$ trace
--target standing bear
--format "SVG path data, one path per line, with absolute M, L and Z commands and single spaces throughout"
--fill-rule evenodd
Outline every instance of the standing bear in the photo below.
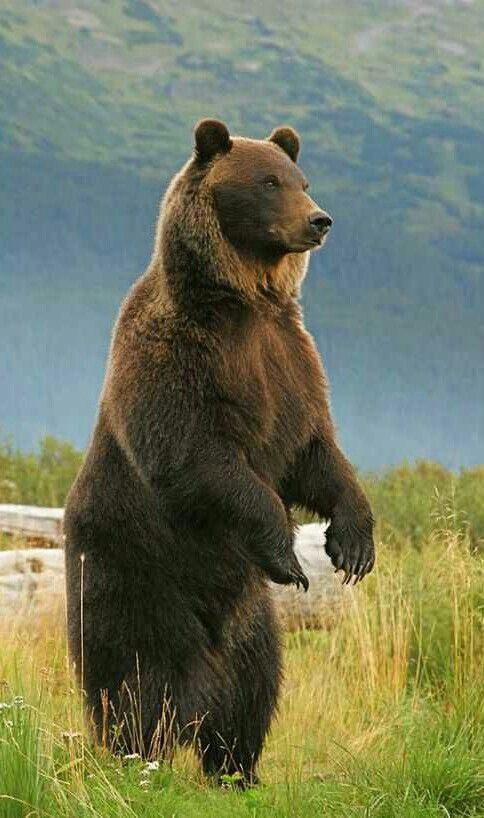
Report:
M 152 260 L 122 305 L 114 334 L 95 430 L 82 468 L 69 494 L 65 517 L 68 629 L 69 647 L 98 737 L 118 751 L 136 751 L 145 756 L 172 752 L 175 741 L 193 741 L 207 775 L 240 773 L 244 783 L 254 782 L 256 765 L 276 706 L 281 678 L 281 653 L 269 582 L 309 586 L 293 550 L 294 530 L 290 509 L 295 504 L 331 522 L 325 547 L 335 567 L 356 581 L 373 569 L 372 512 L 352 469 L 337 444 L 328 402 L 325 374 L 313 340 L 304 327 L 298 297 L 311 250 L 322 246 L 333 220 L 307 195 L 308 184 L 297 164 L 299 138 L 290 127 L 277 128 L 266 141 L 232 137 L 223 122 L 205 119 L 196 126 L 194 154 L 170 184 L 162 203 Z

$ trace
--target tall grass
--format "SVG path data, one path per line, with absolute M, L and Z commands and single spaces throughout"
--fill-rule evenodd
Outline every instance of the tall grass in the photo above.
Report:
M 0 772 L 1 792 L 4 797 L 0 807 L 1 818 L 21 818 L 28 810 L 38 812 L 43 806 L 50 764 L 48 752 L 50 742 L 43 736 L 40 714 L 34 707 L 24 704 L 23 697 L 17 696 L 11 700 L 0 704 Z
M 471 549 L 469 537 L 450 507 L 419 549 L 404 544 L 398 549 L 380 542 L 377 571 L 351 592 L 341 620 L 329 630 L 301 630 L 285 635 L 286 678 L 280 709 L 261 763 L 262 788 L 242 794 L 214 789 L 204 781 L 190 751 L 177 752 L 172 766 L 149 767 L 140 761 L 115 759 L 92 746 L 83 719 L 81 698 L 73 685 L 66 657 L 62 623 L 43 622 L 30 632 L 23 630 L 1 634 L 0 669 L 4 701 L 11 706 L 15 696 L 23 695 L 25 707 L 14 705 L 0 711 L 0 817 L 7 818 L 28 815 L 38 818 L 111 818 L 139 816 L 283 818 L 375 816 L 379 818 L 440 818 L 447 816 L 484 816 L 484 560 Z

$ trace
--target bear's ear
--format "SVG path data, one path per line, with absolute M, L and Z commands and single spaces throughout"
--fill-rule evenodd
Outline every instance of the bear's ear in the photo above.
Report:
M 197 159 L 203 162 L 209 161 L 216 153 L 225 153 L 229 151 L 232 145 L 232 141 L 228 130 L 225 124 L 221 121 L 209 119 L 204 119 L 197 124 L 194 131 L 195 137 L 195 151 Z
M 286 154 L 290 157 L 293 162 L 297 162 L 300 146 L 300 140 L 298 135 L 295 130 L 288 126 L 284 126 L 275 129 L 270 135 L 269 140 L 283 149 Z

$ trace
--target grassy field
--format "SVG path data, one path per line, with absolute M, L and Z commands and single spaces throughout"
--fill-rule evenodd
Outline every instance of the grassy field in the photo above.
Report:
M 354 590 L 345 614 L 332 630 L 297 631 L 285 635 L 286 676 L 280 711 L 261 762 L 262 786 L 244 793 L 235 792 L 229 780 L 222 790 L 204 781 L 190 751 L 179 752 L 171 767 L 144 764 L 140 760 L 115 759 L 92 746 L 83 721 L 81 703 L 69 671 L 62 623 L 38 622 L 34 630 L 3 630 L 0 640 L 0 818 L 135 818 L 191 818 L 195 816 L 249 818 L 307 818 L 311 816 L 401 818 L 441 818 L 445 816 L 484 816 L 484 559 L 471 550 L 466 534 L 460 530 L 454 512 L 448 507 L 418 550 L 409 544 L 396 548 L 380 543 L 377 571 Z

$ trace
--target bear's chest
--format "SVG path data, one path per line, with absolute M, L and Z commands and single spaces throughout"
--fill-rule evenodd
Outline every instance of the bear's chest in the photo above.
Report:
M 284 474 L 287 464 L 293 460 L 296 452 L 307 444 L 316 426 L 320 407 L 324 398 L 324 377 L 318 355 L 312 340 L 297 320 L 273 320 L 262 321 L 246 327 L 238 327 L 224 347 L 225 352 L 218 379 L 220 402 L 220 421 L 226 434 L 242 448 L 255 471 L 262 477 L 275 484 Z

